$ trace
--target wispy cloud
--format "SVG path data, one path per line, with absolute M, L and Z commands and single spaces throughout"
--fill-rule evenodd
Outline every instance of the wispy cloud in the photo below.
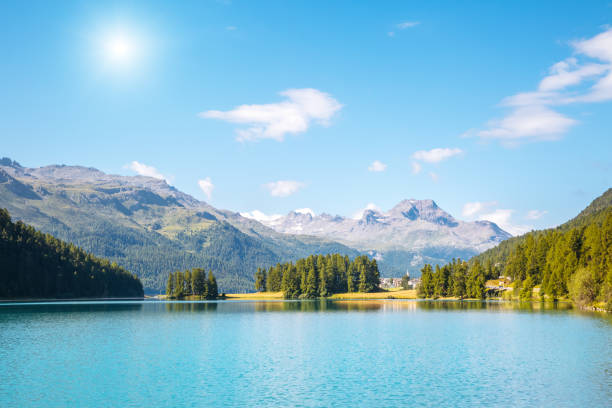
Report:
M 155 178 L 169 182 L 169 179 L 159 172 L 155 167 L 144 164 L 137 161 L 133 161 L 125 167 L 137 173 L 138 175 Z
M 550 66 L 548 75 L 543 78 L 535 91 L 519 93 L 506 98 L 502 102 L 502 106 L 511 109 L 503 118 L 490 121 L 485 129 L 473 133 L 484 139 L 496 139 L 509 146 L 528 141 L 544 141 L 557 140 L 579 122 L 557 111 L 557 107 L 580 103 L 592 103 L 612 100 L 612 27 L 591 38 L 570 42 L 575 55 Z
M 278 197 L 286 197 L 291 195 L 295 193 L 305 186 L 305 183 L 297 181 L 289 180 L 281 180 L 277 181 L 264 184 L 264 186 L 269 192 L 271 196 Z
M 529 140 L 529 139 L 540 140 L 557 140 L 571 127 L 577 123 L 577 121 L 567 117 L 547 107 L 539 105 L 532 105 L 518 108 L 514 110 L 507 116 L 499 120 L 494 120 L 489 123 L 490 128 L 479 132 L 479 136 L 483 138 L 492 138 L 505 140 L 509 144 L 513 144 L 512 141 Z
M 258 210 L 254 210 L 250 212 L 240 212 L 240 215 L 246 218 L 253 219 L 268 225 L 273 224 L 284 216 L 278 214 L 274 214 L 268 215 Z
M 399 31 L 418 26 L 421 23 L 418 21 L 406 21 L 395 25 L 395 29 Z M 390 31 L 386 34 L 391 37 L 394 37 L 396 33 L 395 31 Z
M 429 163 L 437 163 L 448 159 L 464 152 L 458 148 L 435 148 L 430 150 L 424 150 L 416 151 L 412 156 L 413 159 L 423 161 Z
M 530 220 L 535 220 L 540 219 L 540 218 L 548 213 L 548 211 L 544 210 L 531 210 L 527 213 L 526 218 Z
M 438 182 L 439 180 L 439 176 L 438 174 L 434 172 L 430 172 L 429 175 L 433 182 Z
M 287 99 L 277 103 L 250 105 L 242 105 L 228 111 L 211 110 L 200 113 L 199 117 L 217 119 L 233 123 L 245 124 L 247 128 L 240 128 L 236 130 L 238 141 L 269 139 L 283 141 L 287 134 L 305 133 L 313 122 L 325 126 L 329 125 L 331 117 L 342 108 L 341 104 L 330 95 L 315 89 L 307 88 L 305 89 L 290 89 L 279 93 Z
M 420 173 L 422 169 L 422 165 L 420 163 L 413 161 L 411 164 L 412 174 L 416 174 Z
M 213 189 L 215 187 L 210 178 L 211 177 L 207 177 L 204 179 L 198 180 L 198 185 L 200 188 L 206 195 L 209 200 L 211 199 Z
M 462 214 L 465 217 L 470 217 L 475 215 L 481 213 L 486 210 L 497 205 L 497 201 L 492 201 L 488 202 L 469 202 L 463 205 Z
M 415 27 L 421 23 L 417 21 L 406 21 L 396 25 L 397 29 L 402 30 Z
M 310 215 L 310 216 L 314 217 L 316 216 L 315 211 L 310 208 L 307 207 L 303 208 L 295 209 L 293 212 L 300 214 Z
M 516 211 L 512 209 L 496 208 L 499 204 L 495 201 L 483 202 L 468 202 L 463 206 L 462 215 L 470 220 L 486 220 L 494 223 L 504 230 L 513 235 L 521 235 L 533 229 L 533 226 L 517 224 L 513 220 L 513 216 Z
M 386 170 L 387 166 L 387 165 L 377 160 L 371 163 L 371 164 L 368 168 L 369 171 L 374 172 L 383 172 Z
M 226 29 L 228 31 L 233 31 L 237 30 L 237 27 L 235 26 L 227 26 Z
M 380 212 L 381 211 L 380 207 L 373 203 L 368 203 L 365 207 L 359 210 L 353 214 L 352 218 L 357 220 L 361 219 L 366 211 L 371 210 Z

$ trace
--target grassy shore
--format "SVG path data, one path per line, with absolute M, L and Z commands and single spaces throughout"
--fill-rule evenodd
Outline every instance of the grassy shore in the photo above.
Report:
M 253 293 L 231 294 L 226 294 L 225 299 L 230 300 L 273 300 L 284 299 L 283 292 L 257 292 Z
M 369 293 L 364 293 L 356 292 L 335 294 L 327 299 L 344 299 L 342 300 L 351 299 L 417 299 L 416 290 L 391 290 L 389 291 L 384 291 Z M 226 294 L 226 299 L 231 300 L 263 300 L 284 299 L 283 292 L 256 292 L 258 293 L 235 294 Z

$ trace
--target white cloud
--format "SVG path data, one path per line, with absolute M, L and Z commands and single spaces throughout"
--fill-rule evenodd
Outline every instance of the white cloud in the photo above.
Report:
M 404 30 L 406 29 L 415 27 L 421 23 L 417 21 L 408 21 L 397 24 L 396 25 L 397 30 Z M 389 37 L 394 37 L 396 33 L 394 32 L 396 31 L 390 31 L 387 33 Z
M 429 175 L 433 182 L 438 182 L 439 178 L 439 176 L 438 174 L 434 172 L 430 172 Z
M 416 21 L 408 21 L 400 23 L 396 26 L 399 30 L 403 30 L 408 28 L 412 28 L 420 24 L 420 22 Z
M 527 140 L 525 139 L 538 140 L 556 140 L 572 126 L 576 124 L 576 120 L 567 117 L 547 107 L 534 105 L 535 106 L 526 106 L 515 109 L 512 113 L 500 120 L 496 121 L 492 121 L 490 129 L 479 132 L 479 135 L 484 138 L 489 138 L 502 139 L 506 141 Z
M 200 188 L 206 195 L 209 200 L 210 200 L 214 187 L 215 187 L 210 178 L 211 177 L 207 177 L 204 179 L 198 180 L 198 184 Z
M 457 155 L 458 155 L 464 152 L 458 148 L 433 148 L 435 149 L 417 151 L 413 153 L 412 158 L 416 160 L 420 160 L 429 163 L 437 163 Z
M 557 140 L 578 122 L 552 109 L 552 107 L 580 103 L 591 103 L 612 100 L 612 27 L 589 39 L 571 42 L 575 55 L 552 65 L 549 70 L 549 74 L 541 80 L 537 90 L 519 93 L 506 98 L 502 102 L 502 106 L 512 108 L 504 118 L 490 121 L 487 128 L 475 133 L 480 137 L 490 139 L 500 139 L 504 144 L 513 145 L 525 141 Z
M 315 217 L 315 213 L 312 209 L 308 208 L 302 208 L 298 209 L 295 209 L 294 212 L 300 214 L 309 215 L 313 217 Z
M 357 220 L 361 219 L 366 211 L 371 210 L 379 212 L 382 210 L 375 204 L 373 203 L 369 203 L 365 206 L 366 207 L 361 209 L 354 213 L 352 217 L 353 219 Z
M 511 222 L 511 218 L 515 211 L 511 209 L 497 209 L 493 211 L 494 212 L 479 215 L 477 219 L 482 220 L 490 221 L 496 224 L 501 228 L 514 236 L 523 234 L 532 230 L 532 226 L 521 225 L 517 225 Z
M 412 163 L 411 161 L 412 174 L 417 174 L 421 172 L 422 168 L 421 164 L 417 162 L 413 161 Z
M 374 172 L 382 172 L 386 170 L 387 166 L 387 165 L 377 160 L 375 160 L 368 168 L 369 171 Z
M 493 201 L 488 202 L 469 202 L 464 205 L 462 211 L 462 216 L 468 217 L 473 216 L 484 211 L 489 208 L 497 205 L 497 202 Z
M 493 200 L 489 202 L 468 202 L 463 206 L 462 215 L 472 220 L 486 220 L 494 223 L 504 230 L 513 235 L 520 235 L 533 229 L 531 226 L 515 224 L 512 220 L 515 210 L 511 209 L 493 209 L 499 204 Z
M 144 164 L 137 161 L 132 161 L 129 165 L 125 166 L 139 175 L 164 180 L 168 183 L 168 178 L 159 172 L 155 167 Z
M 227 25 L 226 30 L 230 31 L 234 31 L 238 29 L 237 28 L 236 26 L 228 26 Z
M 578 66 L 577 59 L 572 57 L 553 65 L 550 69 L 550 75 L 544 78 L 539 85 L 539 91 L 555 91 L 581 83 L 585 79 L 605 73 L 609 68 L 607 65 L 594 63 L 585 64 L 584 66 Z
M 271 182 L 264 185 L 265 188 L 269 190 L 271 196 L 280 197 L 286 197 L 292 195 L 305 186 L 303 182 L 288 180 L 280 180 L 275 182 Z
M 253 219 L 257 221 L 268 225 L 272 224 L 273 225 L 280 219 L 284 216 L 277 214 L 268 215 L 258 210 L 254 210 L 250 212 L 239 212 L 242 217 Z
M 534 220 L 540 219 L 543 216 L 549 212 L 545 210 L 541 211 L 542 210 L 531 210 L 527 213 L 526 217 L 527 219 Z
M 342 105 L 330 95 L 315 89 L 308 88 L 304 89 L 289 89 L 279 94 L 288 98 L 282 102 L 256 105 L 241 105 L 230 111 L 211 110 L 200 113 L 199 117 L 218 119 L 233 123 L 244 124 L 248 127 L 235 130 L 238 135 L 237 139 L 241 141 L 267 139 L 283 141 L 286 134 L 295 134 L 305 132 L 310 126 L 312 122 L 325 126 L 329 125 L 329 122 L 333 115 L 341 109 Z

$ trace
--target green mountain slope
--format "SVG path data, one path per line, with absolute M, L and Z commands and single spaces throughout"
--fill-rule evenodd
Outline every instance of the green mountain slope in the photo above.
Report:
M 49 166 L 36 169 L 24 168 L 9 159 L 0 159 L 0 208 L 6 208 L 15 219 L 24 221 L 40 230 L 77 245 L 94 254 L 114 261 L 140 277 L 147 293 L 163 292 L 169 272 L 199 267 L 214 270 L 221 291 L 249 291 L 253 289 L 253 274 L 258 266 L 267 266 L 317 253 L 344 253 L 354 256 L 358 255 L 357 251 L 331 241 L 309 237 L 280 234 L 256 222 L 229 211 L 218 210 L 175 189 L 163 181 L 146 177 L 128 177 L 108 175 L 95 169 L 76 166 Z
M 143 297 L 143 288 L 139 279 L 114 263 L 97 258 L 77 247 L 57 239 L 48 234 L 44 234 L 21 222 L 13 223 L 7 210 L 0 209 L 0 298 L 76 298 L 89 297 Z
M 520 245 L 526 242 L 527 239 L 537 238 L 549 232 L 554 231 L 564 232 L 576 228 L 582 228 L 592 224 L 602 224 L 607 216 L 612 210 L 612 187 L 594 200 L 582 211 L 577 216 L 563 224 L 551 229 L 534 231 L 528 233 L 521 236 L 513 237 L 502 242 L 498 245 L 472 258 L 471 261 L 477 260 L 482 264 L 490 262 L 504 266 L 510 254 Z
M 575 218 L 556 228 L 532 232 L 504 243 L 471 259 L 471 265 L 494 265 L 497 272 L 511 278 L 515 289 L 521 298 L 531 299 L 533 287 L 539 285 L 539 297 L 549 299 L 556 299 L 569 297 L 580 306 L 592 306 L 612 310 L 612 194 L 609 190 L 593 202 Z

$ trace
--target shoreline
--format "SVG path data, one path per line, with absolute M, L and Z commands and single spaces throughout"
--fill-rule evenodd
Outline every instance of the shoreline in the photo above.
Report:
M 145 300 L 148 298 L 146 297 L 141 297 L 101 298 L 0 298 L 0 303 L 44 303 L 67 302 L 77 302 L 81 301 L 85 302 L 98 301 L 138 301 Z
M 590 312 L 612 313 L 599 305 L 579 306 L 569 299 L 559 299 L 555 301 L 534 299 L 530 300 L 509 299 L 502 297 L 493 297 L 484 299 L 451 297 L 431 298 L 419 298 L 416 294 L 416 290 L 401 290 L 397 291 L 391 291 L 364 293 L 356 292 L 335 294 L 331 296 L 312 299 L 285 299 L 282 292 L 261 292 L 238 294 L 226 294 L 216 299 L 167 299 L 165 295 L 119 298 L 56 298 L 46 299 L 42 298 L 20 299 L 0 299 L 0 304 L 5 304 L 38 303 L 88 302 L 153 301 L 167 301 L 178 302 L 238 300 L 267 301 L 282 301 L 286 300 L 295 301 L 313 301 L 317 300 L 350 301 L 411 300 L 446 302 L 459 302 L 463 301 L 472 302 L 486 302 L 490 301 L 514 303 L 548 304 L 559 303 L 572 306 L 573 309 Z

